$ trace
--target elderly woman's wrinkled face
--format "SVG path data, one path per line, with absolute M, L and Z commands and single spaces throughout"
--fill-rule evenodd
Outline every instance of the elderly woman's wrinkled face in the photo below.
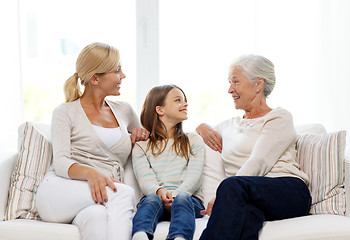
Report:
M 254 100 L 255 102 L 256 98 L 260 91 L 257 82 L 254 82 L 245 76 L 245 75 L 241 69 L 237 67 L 234 67 L 230 74 L 229 75 L 229 80 L 230 86 L 228 90 L 228 93 L 232 95 L 235 104 L 235 108 L 237 109 L 241 109 L 246 111 L 251 109 L 254 105 Z

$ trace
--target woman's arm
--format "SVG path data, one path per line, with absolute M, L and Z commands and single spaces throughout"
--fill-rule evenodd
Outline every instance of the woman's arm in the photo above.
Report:
M 201 136 L 205 144 L 215 151 L 219 151 L 221 154 L 222 150 L 222 139 L 219 133 L 213 129 L 213 128 L 208 125 L 204 123 L 201 123 L 196 129 L 197 133 Z
M 131 132 L 130 138 L 133 145 L 138 141 L 144 141 L 148 139 L 149 137 L 149 133 L 146 129 L 142 128 L 137 115 L 130 105 L 128 103 L 127 105 L 129 109 L 128 114 L 127 120 L 128 118 L 128 125 L 127 129 L 130 134 Z
M 70 117 L 68 113 L 69 109 L 64 105 L 62 105 L 55 109 L 52 116 L 51 129 L 51 137 L 53 149 L 53 164 L 56 175 L 66 178 L 70 178 L 68 174 L 68 170 L 72 164 L 77 163 L 71 159 L 71 136 L 72 122 Z

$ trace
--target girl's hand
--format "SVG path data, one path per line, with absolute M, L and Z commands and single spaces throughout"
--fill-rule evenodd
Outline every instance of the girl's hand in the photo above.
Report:
M 170 212 L 172 203 L 173 202 L 173 198 L 172 194 L 165 189 L 161 188 L 157 190 L 157 194 L 162 202 L 165 210 L 169 212 Z
M 87 176 L 87 180 L 91 190 L 91 194 L 93 199 L 95 203 L 99 203 L 102 205 L 106 202 L 108 201 L 106 186 L 110 187 L 114 192 L 118 191 L 114 183 L 115 182 L 120 182 L 115 179 L 111 177 L 110 179 L 97 171 L 93 169 L 90 169 L 89 173 Z
M 212 128 L 208 125 L 203 123 L 204 124 L 200 124 L 196 129 L 196 130 L 201 137 L 202 137 L 205 144 L 215 151 L 219 151 L 221 154 L 222 150 L 222 139 L 219 133 Z
M 205 215 L 209 215 L 210 217 L 212 210 L 213 206 L 216 198 L 215 197 L 209 201 L 208 204 L 207 208 L 204 210 L 200 211 L 200 214 Z
M 146 129 L 140 128 L 134 128 L 132 131 L 131 136 L 130 136 L 132 144 L 136 144 L 134 143 L 138 141 L 143 141 L 148 139 L 150 134 Z

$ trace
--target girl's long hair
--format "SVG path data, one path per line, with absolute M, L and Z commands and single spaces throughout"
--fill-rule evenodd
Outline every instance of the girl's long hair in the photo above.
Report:
M 150 132 L 150 136 L 147 148 L 147 150 L 151 149 L 153 155 L 157 156 L 163 153 L 167 145 L 168 139 L 166 128 L 162 121 L 159 118 L 159 116 L 156 111 L 156 106 L 164 106 L 166 97 L 171 90 L 175 88 L 179 89 L 184 95 L 186 103 L 187 101 L 186 96 L 182 89 L 175 85 L 163 85 L 152 88 L 148 93 L 145 99 L 141 112 L 141 123 L 145 129 L 146 129 Z M 178 156 L 183 157 L 189 162 L 189 154 L 194 155 L 189 140 L 187 136 L 183 131 L 182 126 L 182 122 L 180 122 L 174 126 L 174 141 L 173 148 Z

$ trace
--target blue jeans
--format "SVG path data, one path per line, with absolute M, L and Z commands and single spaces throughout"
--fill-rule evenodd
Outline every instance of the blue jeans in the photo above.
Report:
M 153 239 L 153 235 L 158 222 L 164 220 L 170 220 L 170 225 L 167 239 L 173 239 L 176 237 L 182 237 L 188 240 L 192 240 L 195 229 L 195 218 L 199 218 L 203 216 L 199 212 L 204 209 L 202 202 L 197 198 L 184 193 L 179 193 L 174 199 L 171 208 L 171 212 L 169 213 L 165 210 L 161 201 L 158 195 L 152 194 L 141 199 L 137 206 L 137 211 L 133 219 L 133 225 L 132 236 L 137 232 L 146 232 L 150 239 Z
M 302 180 L 292 177 L 281 177 L 277 178 L 246 176 L 235 176 L 225 179 L 219 186 L 216 195 L 216 199 L 206 228 L 201 235 L 200 240 L 257 240 L 261 229 L 265 220 L 269 221 L 290 218 L 307 215 L 310 209 L 311 201 L 311 197 L 308 189 L 306 185 Z

